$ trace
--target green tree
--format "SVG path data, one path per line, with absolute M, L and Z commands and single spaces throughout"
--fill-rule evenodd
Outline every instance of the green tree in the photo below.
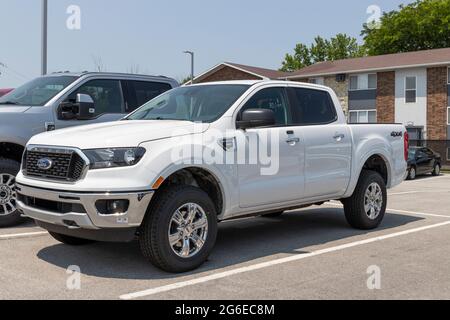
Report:
M 327 61 L 332 61 L 342 59 L 358 57 L 365 55 L 364 49 L 360 46 L 355 38 L 350 37 L 345 34 L 338 34 L 329 40 L 323 38 L 319 36 L 315 38 L 314 43 L 309 46 L 309 47 L 301 43 L 296 45 L 293 55 L 289 54 L 286 54 L 285 59 L 282 63 L 281 71 L 290 72 L 294 71 L 318 62 Z
M 370 24 L 364 24 L 362 32 L 365 43 L 364 47 L 369 55 L 378 55 L 423 50 L 450 47 L 450 0 L 420 0 L 405 6 L 400 6 L 398 11 L 394 11 L 383 13 L 378 28 Z
M 310 49 L 306 45 L 302 44 L 297 44 L 294 50 L 294 55 L 286 54 L 285 59 L 282 63 L 281 71 L 290 72 L 303 68 L 303 67 L 311 65 L 311 58 Z

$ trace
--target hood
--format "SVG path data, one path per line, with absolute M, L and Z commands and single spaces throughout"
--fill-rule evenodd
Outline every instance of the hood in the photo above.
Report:
M 81 149 L 107 148 L 118 147 L 135 147 L 144 142 L 162 139 L 196 133 L 201 133 L 208 129 L 209 124 L 198 124 L 186 121 L 161 121 L 163 120 L 147 121 L 134 120 L 132 121 L 119 121 L 90 125 L 80 126 L 48 132 L 35 136 L 30 140 L 29 144 L 38 145 L 74 147 Z
M 8 105 L 4 105 L 0 104 L 0 114 L 5 113 L 23 113 L 32 107 L 26 106 L 22 106 Z

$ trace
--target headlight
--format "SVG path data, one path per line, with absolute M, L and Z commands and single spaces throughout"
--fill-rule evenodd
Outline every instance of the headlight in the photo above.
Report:
M 101 149 L 83 150 L 84 154 L 86 155 L 90 162 L 90 169 L 97 169 L 110 168 L 132 166 L 138 163 L 142 158 L 146 151 L 144 148 L 139 147 L 137 148 L 115 148 Z

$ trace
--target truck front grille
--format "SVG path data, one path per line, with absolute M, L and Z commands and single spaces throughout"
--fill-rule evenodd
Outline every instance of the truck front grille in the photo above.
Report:
M 86 163 L 80 155 L 75 150 L 69 149 L 44 149 L 34 148 L 25 152 L 24 157 L 23 169 L 25 175 L 28 176 L 60 181 L 73 182 L 78 181 L 82 176 L 86 167 Z M 44 159 L 51 162 L 51 166 L 48 168 L 43 168 L 38 165 L 39 162 Z

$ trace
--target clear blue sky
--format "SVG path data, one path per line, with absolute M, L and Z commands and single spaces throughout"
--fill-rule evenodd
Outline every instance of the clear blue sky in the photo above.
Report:
M 189 57 L 181 52 L 187 49 L 196 51 L 196 74 L 200 73 L 220 62 L 227 61 L 270 68 L 279 68 L 285 54 L 292 51 L 297 42 L 310 43 L 317 34 L 327 38 L 341 32 L 346 33 L 359 39 L 362 26 L 369 16 L 366 12 L 369 5 L 377 4 L 384 12 L 413 1 L 385 0 L 346 0 L 340 1 L 326 0 L 189 0 L 127 0 L 49 0 L 49 72 L 64 70 L 78 71 L 94 69 L 93 57 L 100 57 L 108 71 L 126 72 L 133 66 L 139 65 L 141 73 L 162 74 L 181 79 L 190 73 Z M 0 28 L 1 32 L 0 61 L 8 65 L 9 69 L 0 68 L 0 88 L 18 86 L 28 78 L 38 76 L 40 72 L 40 0 L 0 0 Z M 75 31 L 66 28 L 67 7 L 72 4 L 81 6 L 81 30 Z

